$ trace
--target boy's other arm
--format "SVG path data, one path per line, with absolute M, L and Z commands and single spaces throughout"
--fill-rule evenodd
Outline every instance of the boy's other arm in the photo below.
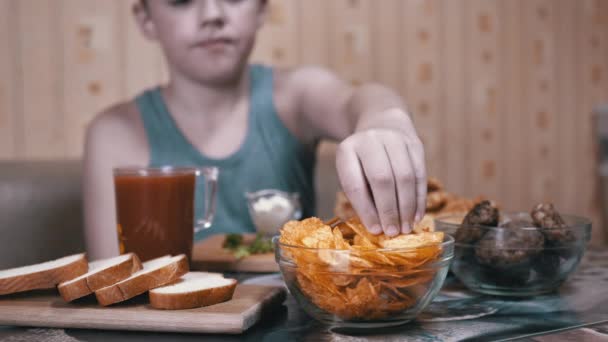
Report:
M 113 175 L 113 168 L 119 166 L 145 165 L 148 155 L 137 140 L 138 134 L 134 134 L 133 115 L 129 115 L 131 110 L 127 105 L 121 105 L 105 112 L 96 117 L 87 129 L 84 158 L 83 191 L 85 230 L 85 240 L 88 257 L 92 260 L 119 255 L 117 235 L 117 226 L 115 205 Z
M 427 185 L 423 146 L 416 132 L 411 119 L 400 96 L 392 90 L 379 84 L 367 84 L 354 87 L 327 70 L 310 67 L 296 70 L 287 74 L 285 83 L 289 91 L 288 101 L 293 104 L 297 125 L 293 126 L 301 140 L 311 142 L 321 138 L 327 138 L 340 141 L 336 157 L 336 165 L 342 188 L 366 226 L 373 233 L 378 234 L 383 231 L 390 236 L 411 232 L 411 223 L 421 219 L 425 211 Z

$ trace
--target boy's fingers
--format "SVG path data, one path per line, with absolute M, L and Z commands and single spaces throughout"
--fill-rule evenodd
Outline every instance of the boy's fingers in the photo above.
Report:
M 414 220 L 414 216 L 416 213 L 417 200 L 416 199 L 416 178 L 414 168 L 408 154 L 408 150 L 404 141 L 399 137 L 388 137 L 385 140 L 385 145 L 390 161 L 392 170 L 395 177 L 397 198 L 401 224 L 400 229 L 401 233 L 407 234 L 411 232 L 411 224 Z
M 427 183 L 427 177 L 425 163 L 424 148 L 418 137 L 406 144 L 409 153 L 408 154 L 415 174 L 416 186 L 416 202 L 417 200 L 415 219 L 416 222 L 420 221 L 424 215 L 426 211 Z
M 374 204 L 384 233 L 388 236 L 397 236 L 401 230 L 399 216 L 399 209 L 397 203 L 397 197 L 395 179 L 389 158 L 385 147 L 380 140 L 370 139 L 366 143 L 358 148 L 357 151 L 366 179 L 370 186 Z
M 353 207 L 359 216 L 362 222 L 372 234 L 378 234 L 382 233 L 382 229 L 371 194 L 362 169 L 360 161 L 354 149 L 346 144 L 342 144 L 338 149 L 336 155 L 336 168 L 338 173 L 342 188 Z

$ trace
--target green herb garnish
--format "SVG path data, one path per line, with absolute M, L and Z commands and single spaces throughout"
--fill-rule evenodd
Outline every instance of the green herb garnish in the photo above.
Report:
M 272 243 L 271 239 L 265 237 L 261 234 L 258 233 L 253 241 L 249 244 L 244 244 L 243 239 L 243 235 L 239 234 L 229 234 L 227 235 L 223 245 L 224 248 L 232 252 L 234 256 L 238 259 L 251 255 L 258 254 L 263 254 L 273 252 L 274 249 Z

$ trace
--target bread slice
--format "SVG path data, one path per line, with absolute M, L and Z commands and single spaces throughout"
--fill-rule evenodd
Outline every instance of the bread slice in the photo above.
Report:
M 136 272 L 142 269 L 141 263 L 138 257 L 132 253 L 89 263 L 89 272 L 74 279 L 59 284 L 58 289 L 63 299 L 68 302 L 88 295 L 99 289 L 109 286 L 127 278 Z
M 143 269 L 133 274 L 128 278 L 114 284 L 95 291 L 96 298 L 101 306 L 106 306 L 127 300 L 150 290 L 176 281 L 189 270 L 188 261 L 185 255 L 170 257 L 166 256 L 151 260 L 143 263 Z
M 51 261 L 0 271 L 0 295 L 3 295 L 39 289 L 51 289 L 56 287 L 60 283 L 77 277 L 88 272 L 88 264 L 84 254 L 76 254 Z
M 151 290 L 149 294 L 150 302 L 151 306 L 158 309 L 166 309 L 170 310 L 183 309 L 187 309 L 212 305 L 227 301 L 231 299 L 234 293 L 237 284 L 237 280 L 225 278 L 220 274 L 216 273 L 196 272 L 190 272 L 182 276 L 179 281 L 173 284 Z

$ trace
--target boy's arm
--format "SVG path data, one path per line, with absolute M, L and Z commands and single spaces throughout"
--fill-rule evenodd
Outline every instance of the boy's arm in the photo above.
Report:
M 336 166 L 342 187 L 363 222 L 370 231 L 377 234 L 383 231 L 389 235 L 411 232 L 411 222 L 420 220 L 425 212 L 427 186 L 423 147 L 400 96 L 388 88 L 377 84 L 370 84 L 354 87 L 327 71 L 319 68 L 304 68 L 291 72 L 290 83 L 300 128 L 297 134 L 305 140 L 313 141 L 320 138 L 328 138 L 340 141 L 336 157 Z
M 136 156 L 147 156 L 147 154 L 134 151 L 133 132 L 128 129 L 129 123 L 124 114 L 124 110 L 114 109 L 100 115 L 89 125 L 86 136 L 84 159 L 83 190 L 85 229 L 85 240 L 88 257 L 93 260 L 115 256 L 119 254 L 116 226 L 117 226 L 114 193 L 113 170 L 115 166 L 140 164 L 142 162 L 132 158 Z

